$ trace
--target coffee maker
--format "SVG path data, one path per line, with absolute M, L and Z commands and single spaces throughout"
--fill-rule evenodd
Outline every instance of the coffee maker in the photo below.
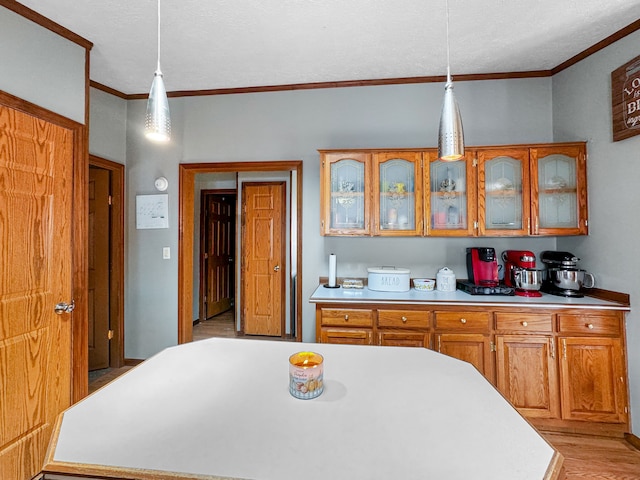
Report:
M 540 292 L 542 281 L 543 272 L 536 269 L 536 258 L 533 252 L 524 250 L 506 250 L 502 254 L 505 270 L 504 279 L 505 285 L 515 287 L 515 295 L 530 297 L 539 297 L 543 295 Z
M 495 249 L 488 247 L 475 247 L 466 249 L 466 258 L 468 281 L 457 281 L 458 288 L 472 295 L 514 295 L 514 288 L 499 284 L 498 273 L 498 266 Z
M 467 253 L 466 257 L 468 280 L 476 285 L 492 287 L 499 285 L 498 274 L 498 267 L 495 249 L 490 247 L 474 247 L 465 249 Z
M 579 268 L 577 263 L 580 259 L 570 252 L 558 251 L 545 251 L 541 253 L 540 259 L 547 267 L 542 285 L 542 291 L 548 293 L 555 295 L 569 297 L 583 297 L 582 288 L 591 288 L 595 286 L 595 279 L 593 275 Z

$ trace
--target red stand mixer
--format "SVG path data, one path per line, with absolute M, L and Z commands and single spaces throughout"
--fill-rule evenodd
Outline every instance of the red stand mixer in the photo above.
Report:
M 536 258 L 533 252 L 524 250 L 506 250 L 501 254 L 505 269 L 504 278 L 505 285 L 515 287 L 515 295 L 530 297 L 541 297 L 540 289 L 542 285 L 543 270 L 536 270 Z

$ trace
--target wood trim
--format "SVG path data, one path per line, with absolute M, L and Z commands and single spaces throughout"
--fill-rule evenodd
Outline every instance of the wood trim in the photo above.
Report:
M 124 287 L 124 209 L 125 187 L 125 165 L 92 155 L 89 155 L 89 165 L 98 167 L 111 171 L 111 192 L 112 202 L 110 211 L 111 215 L 110 226 L 111 232 L 110 257 L 110 299 L 111 323 L 110 327 L 114 332 L 114 338 L 110 345 L 110 368 L 119 368 L 125 364 L 124 355 L 124 298 L 125 294 Z
M 640 450 L 640 438 L 635 435 L 631 433 L 625 433 L 624 437 L 627 442 L 635 448 L 635 449 Z
M 285 171 L 296 172 L 297 204 L 297 235 L 298 245 L 296 255 L 297 268 L 296 295 L 296 341 L 302 340 L 302 200 L 302 161 L 235 162 L 179 164 L 179 218 L 178 269 L 178 344 L 192 342 L 193 332 L 193 246 L 194 228 L 193 224 L 195 183 L 195 175 L 199 173 L 219 173 L 261 171 Z
M 611 45 L 621 39 L 640 29 L 640 18 L 625 27 L 590 47 L 550 70 L 552 76 L 570 67 L 593 54 Z
M 544 476 L 544 480 L 551 480 L 562 479 L 566 477 L 563 471 L 564 457 L 556 450 Z
M 133 367 L 138 365 L 144 362 L 144 359 L 137 359 L 129 358 L 125 358 L 124 361 L 124 366 L 129 366 Z
M 68 29 L 18 2 L 13 0 L 0 0 L 0 6 L 4 7 L 37 24 L 75 43 L 84 48 L 88 51 L 92 49 L 93 43 Z
M 615 302 L 630 307 L 630 295 L 626 293 L 617 292 L 598 288 L 592 288 L 587 291 L 587 296 L 603 300 Z
M 119 97 L 125 100 L 130 100 L 132 96 L 123 93 L 119 91 L 97 82 L 92 80 L 89 81 L 89 86 L 102 91 L 109 94 Z M 148 94 L 145 96 L 139 98 L 147 98 Z
M 220 95 L 282 91 L 331 88 L 338 88 L 421 83 L 440 83 L 446 80 L 446 76 L 421 76 L 419 77 L 402 77 L 386 79 L 360 80 L 349 80 L 333 82 L 322 82 L 264 86 L 213 89 L 167 92 L 168 97 L 174 98 L 179 97 Z M 609 46 L 628 35 L 640 29 L 640 20 L 637 20 L 615 33 L 588 48 L 555 67 L 549 70 L 476 74 L 464 74 L 455 76 L 455 81 L 475 81 L 550 77 L 564 70 L 595 53 Z M 117 96 L 126 100 L 143 99 L 148 98 L 148 93 L 126 94 L 92 81 L 91 86 Z M 0 0 L 1 4 L 7 0 Z

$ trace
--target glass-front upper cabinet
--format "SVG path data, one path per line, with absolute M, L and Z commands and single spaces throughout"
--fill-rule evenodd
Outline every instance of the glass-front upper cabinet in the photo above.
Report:
M 321 157 L 321 235 L 370 235 L 370 175 L 371 155 L 367 153 L 329 153 L 320 151 Z
M 532 215 L 532 235 L 586 235 L 588 231 L 587 205 L 586 168 L 586 143 L 578 144 L 556 144 L 552 146 L 531 148 Z
M 478 218 L 479 235 L 484 236 L 520 236 L 529 234 L 530 218 L 529 165 L 529 148 L 515 148 L 513 149 L 481 149 L 477 150 L 478 170 Z
M 421 187 L 422 177 L 421 173 L 422 157 L 422 152 L 380 152 L 373 155 L 374 172 L 373 187 L 374 235 L 391 236 L 413 236 L 422 234 L 423 226 Z
M 473 166 L 472 153 L 468 151 L 466 158 L 458 161 L 448 162 L 441 161 L 437 157 L 437 151 L 431 150 L 425 153 L 429 168 L 425 170 L 425 178 L 424 183 L 429 186 L 425 190 L 425 203 L 427 211 L 427 233 L 431 236 L 471 236 L 475 235 L 474 226 L 476 215 L 476 187 L 475 170 Z

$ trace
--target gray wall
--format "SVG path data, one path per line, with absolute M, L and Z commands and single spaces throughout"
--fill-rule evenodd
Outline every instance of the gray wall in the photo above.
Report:
M 127 101 L 97 89 L 90 88 L 90 111 L 89 148 L 91 154 L 117 163 L 126 164 L 127 132 Z
M 600 287 L 611 290 L 629 293 L 631 297 L 631 312 L 627 317 L 628 363 L 632 412 L 633 432 L 640 432 L 640 334 L 640 283 L 638 279 L 640 272 L 640 261 L 637 256 L 640 227 L 638 216 L 640 209 L 640 135 L 617 142 L 612 142 L 611 87 L 611 72 L 640 54 L 640 32 L 636 32 L 613 45 L 555 76 L 553 82 L 554 138 L 560 141 L 580 136 L 588 140 L 588 171 L 590 218 L 590 235 L 586 237 L 558 239 L 558 247 L 579 255 L 583 267 L 593 272 Z
M 414 147 L 435 145 L 443 91 L 442 84 L 417 84 L 279 92 L 170 99 L 173 137 L 169 145 L 149 143 L 142 135 L 145 102 L 141 100 L 128 102 L 127 162 L 128 226 L 127 243 L 126 358 L 144 358 L 177 341 L 177 257 L 162 261 L 161 246 L 169 246 L 176 252 L 178 233 L 176 226 L 178 163 L 283 160 L 303 160 L 303 208 L 301 215 L 303 226 L 303 279 L 303 340 L 312 342 L 315 338 L 314 307 L 307 300 L 318 284 L 319 276 L 326 275 L 328 254 L 332 252 L 338 255 L 340 275 L 366 275 L 366 267 L 385 263 L 411 268 L 416 274 L 434 276 L 437 269 L 446 264 L 463 276 L 465 247 L 478 244 L 494 246 L 498 250 L 509 248 L 528 248 L 537 251 L 555 247 L 555 239 L 488 239 L 484 240 L 421 238 L 388 239 L 370 238 L 359 239 L 322 237 L 319 233 L 319 148 L 376 147 Z M 541 142 L 552 141 L 551 78 L 526 79 L 457 83 L 455 87 L 465 123 L 467 143 L 472 145 Z M 135 231 L 135 194 L 154 193 L 153 180 L 161 174 L 169 179 L 170 229 Z
M 85 74 L 86 52 L 85 48 L 62 37 L 32 22 L 4 7 L 0 7 L 0 63 L 1 67 L 0 82 L 0 89 L 13 95 L 83 124 L 85 123 Z

